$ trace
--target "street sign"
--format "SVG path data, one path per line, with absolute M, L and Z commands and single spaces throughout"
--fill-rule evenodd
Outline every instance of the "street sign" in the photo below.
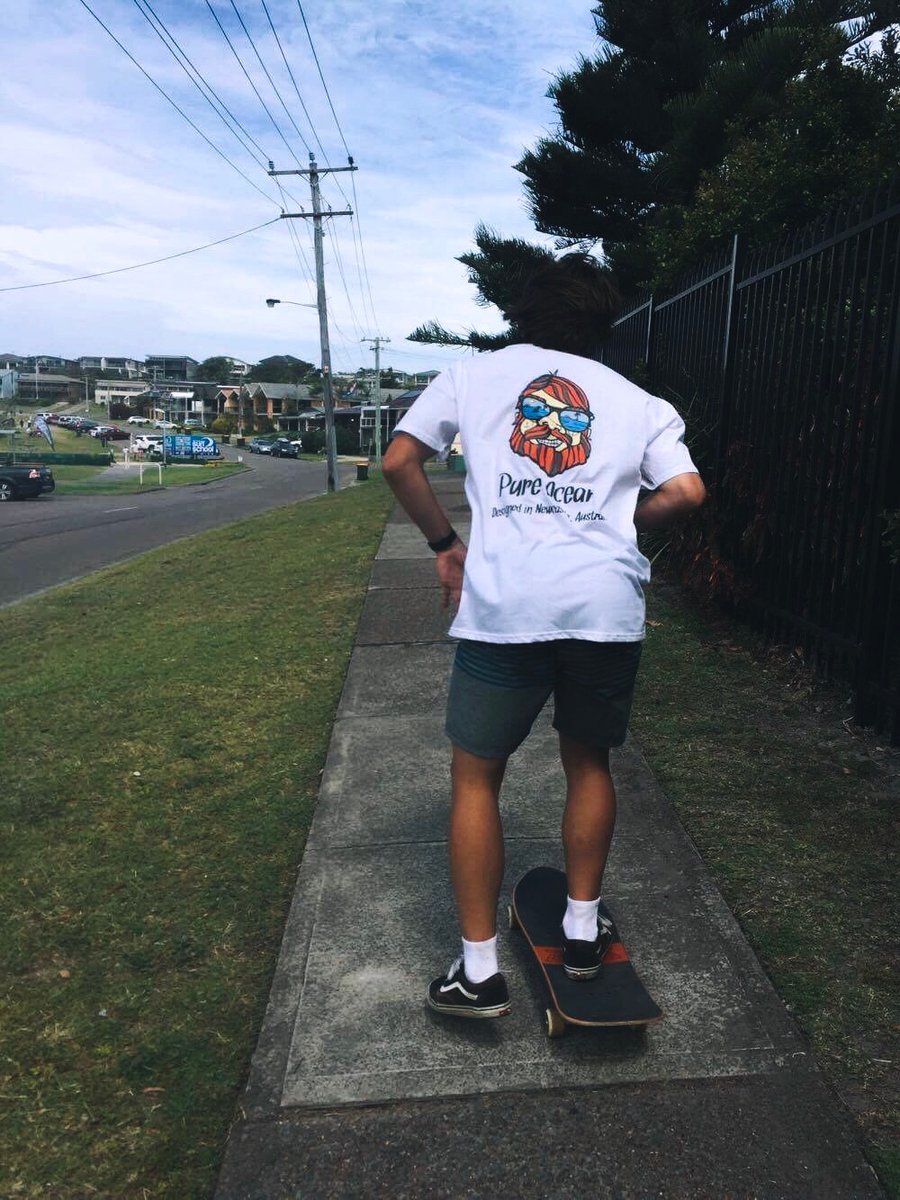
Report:
M 165 434 L 164 439 L 166 457 L 172 460 L 190 461 L 197 458 L 205 459 L 218 457 L 220 453 L 218 445 L 213 437 L 207 435 L 185 434 Z

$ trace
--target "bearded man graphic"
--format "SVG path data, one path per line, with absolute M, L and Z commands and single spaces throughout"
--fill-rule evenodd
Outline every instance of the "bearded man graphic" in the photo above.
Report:
M 518 397 L 510 445 L 515 453 L 530 458 L 551 478 L 586 462 L 591 453 L 590 428 L 593 418 L 586 395 L 576 383 L 552 373 L 533 379 Z

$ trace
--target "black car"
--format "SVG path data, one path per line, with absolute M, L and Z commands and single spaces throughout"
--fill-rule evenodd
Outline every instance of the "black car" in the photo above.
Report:
M 0 501 L 12 500 L 37 497 L 44 492 L 52 492 L 55 488 L 55 482 L 51 469 L 41 464 L 16 464 L 12 465 L 0 466 Z
M 287 438 L 281 437 L 272 442 L 270 452 L 273 457 L 280 457 L 299 458 L 299 449 L 296 444 Z

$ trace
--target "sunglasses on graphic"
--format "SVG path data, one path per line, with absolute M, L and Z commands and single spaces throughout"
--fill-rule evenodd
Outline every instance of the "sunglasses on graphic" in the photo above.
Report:
M 586 410 L 574 408 L 566 408 L 562 409 L 554 408 L 542 401 L 534 399 L 525 399 L 520 402 L 520 409 L 523 416 L 529 420 L 539 421 L 546 417 L 552 412 L 556 414 L 562 427 L 571 432 L 583 432 L 588 429 L 594 418 L 593 414 Z

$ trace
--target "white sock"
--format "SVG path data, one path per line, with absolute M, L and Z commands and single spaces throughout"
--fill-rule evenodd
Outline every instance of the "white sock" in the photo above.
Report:
M 497 953 L 497 939 L 496 935 L 489 940 L 474 942 L 462 939 L 465 975 L 474 984 L 480 983 L 497 973 L 499 969 Z
M 592 901 L 579 901 L 568 897 L 566 912 L 563 919 L 563 930 L 567 938 L 574 940 L 594 941 L 598 934 L 598 912 L 600 897 Z

